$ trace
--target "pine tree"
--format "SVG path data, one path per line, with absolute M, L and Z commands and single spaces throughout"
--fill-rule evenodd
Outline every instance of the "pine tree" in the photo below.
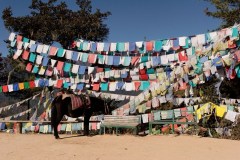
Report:
M 21 35 L 45 44 L 51 43 L 55 41 L 59 42 L 66 49 L 75 38 L 81 38 L 85 40 L 100 41 L 106 40 L 109 32 L 108 26 L 102 22 L 112 13 L 108 12 L 101 12 L 98 8 L 93 14 L 92 10 L 91 1 L 89 0 L 76 0 L 76 5 L 78 6 L 79 10 L 76 11 L 70 10 L 65 2 L 61 2 L 58 4 L 58 0 L 48 0 L 48 3 L 41 0 L 32 0 L 32 3 L 29 7 L 30 11 L 31 11 L 30 15 L 25 16 L 15 17 L 12 14 L 12 8 L 5 8 L 2 13 L 2 17 L 5 26 L 8 30 L 20 33 Z
M 77 11 L 70 10 L 66 3 L 59 0 L 33 0 L 29 6 L 30 14 L 25 16 L 13 16 L 12 9 L 9 7 L 4 9 L 2 13 L 2 18 L 4 22 L 5 28 L 11 32 L 15 32 L 23 36 L 36 41 L 40 43 L 47 44 L 51 44 L 55 41 L 59 42 L 62 46 L 64 48 L 68 49 L 69 47 L 75 39 L 82 39 L 92 41 L 102 41 L 107 39 L 109 33 L 109 29 L 104 22 L 108 17 L 112 13 L 108 12 L 102 12 L 97 8 L 93 13 L 91 2 L 91 0 L 76 0 L 76 4 L 78 7 Z M 12 69 L 7 76 L 2 77 L 1 79 L 5 78 L 7 84 L 15 82 L 27 81 L 27 79 L 32 79 L 31 75 L 29 76 L 16 77 L 16 74 L 21 75 L 26 75 L 25 66 L 24 62 L 20 61 L 12 60 L 11 58 L 15 52 L 9 47 L 9 53 L 8 57 L 11 64 L 12 65 Z
M 222 20 L 222 24 L 221 24 L 220 28 L 225 28 L 233 25 L 236 23 L 240 23 L 240 0 L 206 0 L 204 1 L 210 2 L 214 7 L 215 5 L 215 10 L 213 11 L 209 11 L 209 10 L 207 7 L 205 10 L 206 15 L 212 17 L 217 18 Z

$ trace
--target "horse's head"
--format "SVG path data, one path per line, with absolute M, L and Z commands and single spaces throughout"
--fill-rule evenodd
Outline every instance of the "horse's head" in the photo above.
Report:
M 91 105 L 93 109 L 94 112 L 102 112 L 104 114 L 110 114 L 112 113 L 110 112 L 116 108 L 115 103 L 112 102 L 116 102 L 115 100 L 107 99 L 101 99 L 96 97 L 92 97 L 90 96 Z
M 111 113 L 115 108 L 116 110 L 116 103 L 115 99 L 105 99 L 104 102 L 105 114 L 111 114 Z

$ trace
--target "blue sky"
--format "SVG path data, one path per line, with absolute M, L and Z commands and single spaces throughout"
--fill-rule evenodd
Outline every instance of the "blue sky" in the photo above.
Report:
M 131 42 L 144 40 L 144 36 L 148 40 L 152 40 L 185 36 L 194 35 L 207 32 L 209 30 L 216 29 L 220 25 L 221 21 L 217 19 L 214 19 L 205 15 L 203 11 L 206 7 L 213 9 L 213 6 L 203 0 L 92 0 L 93 9 L 98 8 L 103 11 L 110 11 L 112 14 L 105 22 L 111 30 L 108 38 L 108 42 Z M 18 16 L 27 15 L 29 11 L 28 7 L 32 0 L 22 0 L 21 2 L 18 0 L 0 0 L 0 12 L 6 7 L 11 6 L 13 11 L 13 15 Z M 0 20 L 0 51 L 5 57 L 7 54 L 6 44 L 2 41 L 8 38 L 9 32 L 5 29 L 2 18 Z M 75 0 L 67 0 L 68 7 L 74 10 L 76 9 Z

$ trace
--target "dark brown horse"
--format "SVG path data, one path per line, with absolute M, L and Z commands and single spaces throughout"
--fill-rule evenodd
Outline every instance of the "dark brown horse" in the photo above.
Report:
M 104 100 L 98 98 L 92 97 L 90 97 L 90 106 L 86 106 L 83 102 L 83 106 L 74 110 L 72 110 L 71 98 L 69 97 L 62 99 L 62 95 L 55 97 L 52 103 L 51 118 L 51 123 L 54 130 L 54 135 L 57 140 L 59 137 L 58 133 L 57 128 L 64 115 L 66 115 L 70 117 L 75 118 L 82 116 L 84 116 L 84 135 L 89 135 L 89 120 L 93 113 L 109 114 L 110 111 L 109 108 L 111 101 L 108 102 L 108 103 Z

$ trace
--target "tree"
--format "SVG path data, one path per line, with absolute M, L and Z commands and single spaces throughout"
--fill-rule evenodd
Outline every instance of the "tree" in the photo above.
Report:
M 47 44 L 57 41 L 63 45 L 64 49 L 68 47 L 74 39 L 79 38 L 86 40 L 97 41 L 101 41 L 106 40 L 109 32 L 107 25 L 103 23 L 111 13 L 109 12 L 101 12 L 98 8 L 93 14 L 92 10 L 91 1 L 89 0 L 76 0 L 76 4 L 80 10 L 74 11 L 68 8 L 66 2 L 61 2 L 57 4 L 58 0 L 48 0 L 48 3 L 41 0 L 32 0 L 32 4 L 28 7 L 31 11 L 30 15 L 17 17 L 13 16 L 11 7 L 5 8 L 2 13 L 2 18 L 4 21 L 5 27 L 10 31 L 17 32 L 24 36 L 42 43 Z
M 32 0 L 32 1 L 29 7 L 30 10 L 30 14 L 25 16 L 13 16 L 12 9 L 9 7 L 4 9 L 2 13 L 2 18 L 4 22 L 5 27 L 11 32 L 17 32 L 23 36 L 41 43 L 47 44 L 51 44 L 55 41 L 59 42 L 63 48 L 68 48 L 75 39 L 82 39 L 92 41 L 102 41 L 107 39 L 109 33 L 109 29 L 104 22 L 108 17 L 112 13 L 108 12 L 102 12 L 98 9 L 94 12 L 93 12 L 90 0 L 76 0 L 76 5 L 78 6 L 78 10 L 74 11 L 68 8 L 67 4 L 64 2 L 59 2 L 59 0 Z M 30 76 L 26 76 L 25 66 L 24 63 L 19 60 L 14 60 L 10 58 L 14 53 L 13 49 L 9 47 L 9 63 L 11 63 L 11 70 L 8 72 L 8 76 L 1 75 L 2 79 L 4 78 L 8 84 L 12 82 L 27 81 L 27 79 L 34 79 Z M 14 96 L 13 93 L 7 93 L 7 95 Z M 31 92 L 30 90 L 25 92 Z M 19 73 L 14 73 L 17 71 Z
M 66 2 L 61 2 L 58 4 L 58 0 L 49 0 L 45 2 L 41 0 L 33 0 L 29 8 L 31 12 L 30 15 L 24 16 L 14 17 L 11 8 L 5 8 L 2 13 L 2 18 L 4 22 L 5 27 L 11 32 L 17 32 L 23 36 L 37 41 L 46 44 L 50 44 L 55 41 L 58 41 L 64 48 L 68 48 L 70 46 L 74 39 L 80 38 L 85 40 L 96 41 L 101 41 L 106 40 L 109 32 L 107 25 L 103 23 L 111 13 L 109 12 L 101 12 L 98 8 L 93 14 L 92 10 L 91 1 L 89 0 L 76 0 L 76 4 L 80 10 L 74 11 L 68 8 Z M 18 62 L 17 66 L 13 61 L 15 67 L 9 72 L 7 83 L 8 82 L 9 84 L 11 75 L 17 68 L 22 68 L 21 62 Z M 11 57 L 14 53 L 10 48 L 9 52 Z
M 236 23 L 240 23 L 240 0 L 204 0 L 212 4 L 216 9 L 213 11 L 209 11 L 209 9 L 207 7 L 205 10 L 205 14 L 208 16 L 215 18 L 221 19 L 222 21 L 221 27 L 220 25 L 219 28 L 225 28 L 231 26 L 232 26 Z M 239 98 L 240 97 L 240 93 L 236 87 L 238 85 L 239 85 L 240 80 L 238 78 L 232 79 L 234 80 L 229 80 L 225 78 L 222 83 L 220 87 L 220 91 L 223 97 L 235 98 Z
M 206 15 L 212 17 L 217 18 L 222 20 L 222 24 L 221 24 L 220 28 L 225 28 L 234 25 L 234 23 L 240 23 L 240 0 L 204 0 L 208 2 L 215 6 L 216 10 L 214 11 L 209 11 L 209 10 L 207 7 L 205 10 Z

